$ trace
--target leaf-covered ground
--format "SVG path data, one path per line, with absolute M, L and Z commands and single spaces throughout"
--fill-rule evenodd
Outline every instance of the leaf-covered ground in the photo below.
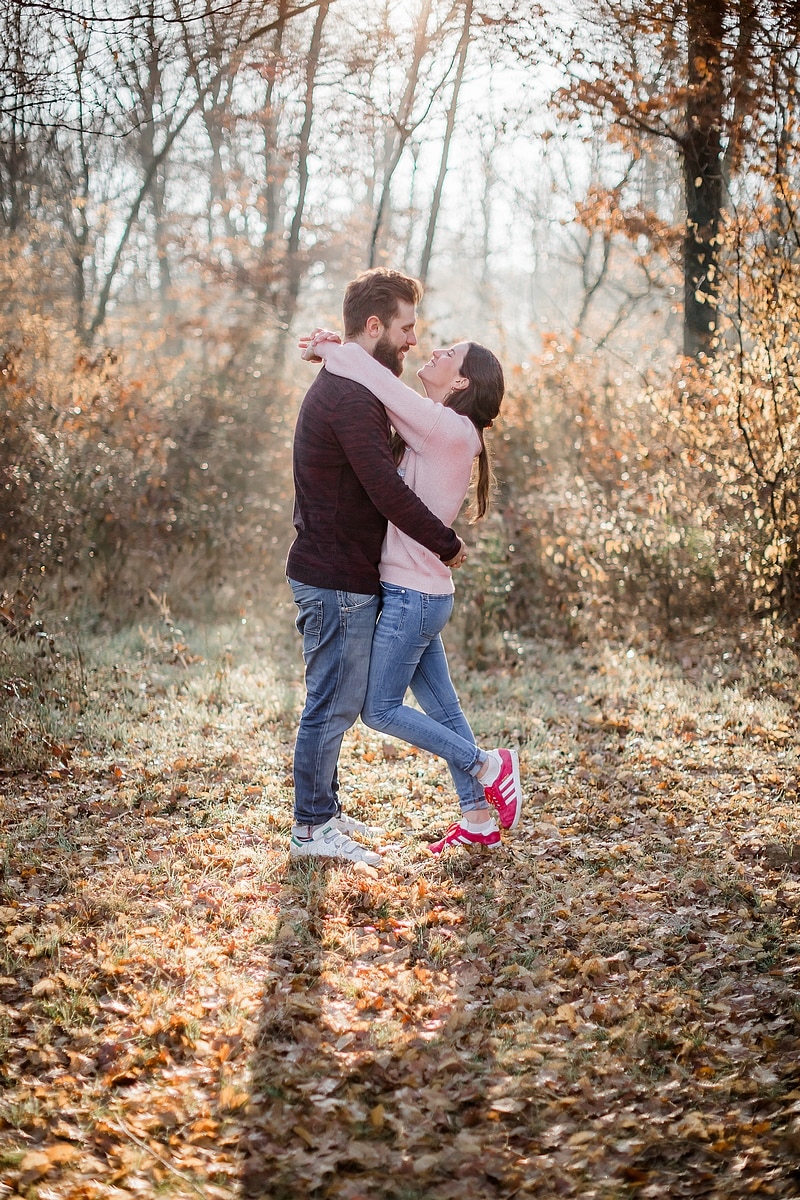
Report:
M 389 828 L 383 869 L 288 861 L 291 743 L 301 689 L 295 650 L 257 628 L 233 638 L 144 635 L 104 649 L 87 645 L 71 692 L 50 697 L 74 717 L 74 737 L 53 747 L 53 771 L 3 775 L 0 1000 L 0 1195 L 53 1200 L 111 1197 L 437 1198 L 787 1197 L 800 1195 L 800 830 L 797 819 L 797 662 L 786 649 L 697 642 L 676 649 L 522 645 L 514 668 L 472 674 L 455 667 L 467 710 L 483 744 L 519 744 L 529 799 L 525 822 L 498 852 L 431 860 L 424 847 L 457 813 L 443 764 L 357 727 L 346 739 L 341 775 L 349 811 Z M 30 697 L 7 663 L 5 720 L 31 731 Z

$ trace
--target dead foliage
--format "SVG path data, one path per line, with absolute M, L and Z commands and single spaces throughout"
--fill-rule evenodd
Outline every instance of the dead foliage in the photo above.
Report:
M 4 782 L 0 989 L 0 1195 L 53 1200 L 134 1196 L 411 1198 L 502 1197 L 791 1197 L 800 1188 L 800 1061 L 798 1035 L 800 832 L 797 820 L 797 691 L 795 658 L 779 648 L 752 657 L 698 639 L 668 658 L 632 648 L 527 643 L 516 668 L 464 677 L 465 704 L 483 741 L 520 743 L 529 798 L 527 820 L 496 854 L 430 860 L 424 848 L 456 811 L 441 763 L 356 728 L 346 741 L 341 774 L 350 810 L 390 826 L 384 870 L 287 861 L 290 769 L 297 673 L 256 640 L 231 650 L 226 673 L 187 654 L 156 670 L 152 662 L 126 666 L 146 698 L 116 750 L 80 749 L 48 773 L 14 775 Z M 292 702 L 282 708 L 275 680 L 292 672 Z

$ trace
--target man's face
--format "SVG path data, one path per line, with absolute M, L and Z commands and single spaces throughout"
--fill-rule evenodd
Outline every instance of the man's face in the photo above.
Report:
M 373 354 L 376 360 L 389 369 L 398 377 L 402 374 L 405 355 L 409 349 L 417 344 L 415 333 L 416 313 L 414 304 L 399 300 L 397 314 L 383 331 L 376 343 Z

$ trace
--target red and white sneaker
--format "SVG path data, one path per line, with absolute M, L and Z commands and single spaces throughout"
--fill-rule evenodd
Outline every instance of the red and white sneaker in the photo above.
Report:
M 461 821 L 451 824 L 446 833 L 442 839 L 429 845 L 430 852 L 435 855 L 439 855 L 449 846 L 476 846 L 486 848 L 492 848 L 500 844 L 501 838 L 499 829 L 494 821 L 486 822 L 479 825 L 471 823 L 468 819 L 462 817 Z
M 499 756 L 499 773 L 491 784 L 483 785 L 487 801 L 497 811 L 500 824 L 504 829 L 510 830 L 516 828 L 520 820 L 523 798 L 520 779 L 518 753 L 514 750 L 501 749 L 490 752 L 492 756 Z

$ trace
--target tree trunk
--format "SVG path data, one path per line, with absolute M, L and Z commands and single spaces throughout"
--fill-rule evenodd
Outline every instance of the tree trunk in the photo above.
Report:
M 385 166 L 370 242 L 368 265 L 372 269 L 376 264 L 379 238 L 388 204 L 391 182 L 407 142 L 414 129 L 411 118 L 418 85 L 420 68 L 428 45 L 427 27 L 432 7 L 432 0 L 423 0 L 417 26 L 412 63 L 407 77 L 405 90 L 395 119 L 396 131 L 393 138 L 393 147 Z
M 287 246 L 287 285 L 281 323 L 288 329 L 295 313 L 302 276 L 302 264 L 300 254 L 300 242 L 309 176 L 308 163 L 314 107 L 314 92 L 321 51 L 322 31 L 329 7 L 329 0 L 320 0 L 306 63 L 306 91 L 303 122 L 300 132 L 298 154 L 298 195 L 292 219 Z
M 277 85 L 283 53 L 283 42 L 289 0 L 278 0 L 278 21 L 271 50 L 271 64 L 268 77 L 263 111 L 264 149 L 264 190 L 266 235 L 264 245 L 265 252 L 272 253 L 280 224 L 280 199 L 282 179 L 282 167 L 279 157 L 278 122 L 278 94 Z
M 77 336 L 82 344 L 87 344 L 87 293 L 86 264 L 90 253 L 91 231 L 89 218 L 90 188 L 90 167 L 87 142 L 87 131 L 83 99 L 83 78 L 85 62 L 89 47 L 89 38 L 79 46 L 75 41 L 75 93 L 78 102 L 77 169 L 73 203 L 64 206 L 68 213 L 67 228 L 71 238 L 70 253 L 73 269 L 73 296 L 75 308 L 74 325 Z
M 215 238 L 215 209 L 218 208 L 224 229 L 225 236 L 232 241 L 236 238 L 236 232 L 231 219 L 228 197 L 228 172 L 224 169 L 223 152 L 225 144 L 224 117 L 220 117 L 220 90 L 218 86 L 210 96 L 211 102 L 208 107 L 203 109 L 203 120 L 211 151 L 211 161 L 209 173 L 209 199 L 207 221 L 209 245 L 213 245 Z
M 422 283 L 426 282 L 432 254 L 433 242 L 447 168 L 450 146 L 454 129 L 459 98 L 470 41 L 470 31 L 473 9 L 473 0 L 465 0 L 463 25 L 459 44 L 457 69 L 447 114 L 446 127 L 438 174 L 430 210 L 425 243 L 422 255 L 419 276 Z
M 722 132 L 724 95 L 721 59 L 725 0 L 689 0 L 687 7 L 688 33 L 688 90 L 686 110 L 686 130 L 682 140 L 685 200 L 687 212 L 684 242 L 684 354 L 696 358 L 710 358 L 713 354 L 717 327 L 718 269 L 718 234 L 720 229 L 722 202 Z
M 69 227 L 72 234 L 71 256 L 73 267 L 73 294 L 75 306 L 75 329 L 80 342 L 85 345 L 88 341 L 87 312 L 86 263 L 90 252 L 90 228 L 88 215 L 90 172 L 87 156 L 86 135 L 82 130 L 79 137 L 79 154 L 80 158 L 79 183 L 76 198 L 81 202 L 74 205 L 74 213 Z
M 731 80 L 730 87 L 733 110 L 727 124 L 728 139 L 722 162 L 723 186 L 727 192 L 731 178 L 740 166 L 743 149 L 747 139 L 745 120 L 757 104 L 755 69 L 755 42 L 758 25 L 758 0 L 738 0 L 737 10 L 738 18 L 737 40 L 730 65 Z

